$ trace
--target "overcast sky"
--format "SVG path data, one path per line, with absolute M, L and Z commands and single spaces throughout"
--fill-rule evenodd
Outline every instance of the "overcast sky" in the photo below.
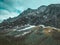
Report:
M 0 20 L 6 19 L 6 18 L 10 17 L 14 17 L 19 15 L 20 13 L 28 8 L 33 8 L 33 9 L 37 8 L 42 5 L 47 5 L 51 4 L 60 3 L 60 0 L 0 0 Z

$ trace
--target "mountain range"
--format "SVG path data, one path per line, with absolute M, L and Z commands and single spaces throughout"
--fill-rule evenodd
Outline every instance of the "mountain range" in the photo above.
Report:
M 60 4 L 52 4 L 47 6 L 43 5 L 36 9 L 27 8 L 29 9 L 25 10 L 20 14 L 16 17 L 12 18 L 10 17 L 6 20 L 5 20 L 1 23 L 0 24 L 0 45 L 60 45 L 60 28 L 59 30 L 60 26 Z
M 33 25 L 37 25 L 42 24 L 48 26 L 53 26 L 57 28 L 60 28 L 59 24 L 60 26 L 60 4 L 51 4 L 47 6 L 43 5 L 36 9 L 33 9 L 29 8 L 26 10 L 25 10 L 20 14 L 16 17 L 12 18 L 9 17 L 9 19 L 5 20 L 1 23 L 0 24 L 1 29 L 4 28 L 10 28 L 15 26 L 19 26 L 27 24 Z

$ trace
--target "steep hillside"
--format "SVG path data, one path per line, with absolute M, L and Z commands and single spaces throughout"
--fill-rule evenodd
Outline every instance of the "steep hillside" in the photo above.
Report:
M 12 18 L 10 18 L 4 21 L 0 24 L 0 29 L 9 28 L 11 28 L 17 26 L 26 25 L 24 24 L 36 25 L 43 24 L 47 26 L 53 26 L 59 28 L 60 28 L 60 4 L 50 4 L 52 5 L 44 6 L 45 5 L 38 7 L 40 8 L 34 9 L 28 8 L 28 9 L 22 12 L 19 16 Z
M 13 30 L 6 32 L 8 33 L 2 34 L 4 32 L 0 33 L 0 45 L 9 45 L 7 44 L 12 45 L 60 45 L 60 29 L 54 28 L 56 27 L 45 26 L 41 25 L 37 26 L 31 25 L 31 26 L 18 29 L 15 30 L 11 29 Z

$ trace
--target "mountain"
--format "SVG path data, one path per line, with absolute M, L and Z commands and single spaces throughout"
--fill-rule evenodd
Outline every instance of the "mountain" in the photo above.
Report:
M 15 30 L 15 28 L 11 30 L 10 28 L 10 30 L 2 31 L 0 34 L 0 44 L 3 45 L 9 45 L 7 44 L 12 45 L 60 45 L 60 29 L 54 27 L 41 25 L 37 26 L 33 25 L 27 25 L 19 27 L 19 29 L 16 28 Z
M 60 20 L 59 19 L 60 19 L 60 16 L 59 16 L 60 15 L 60 4 L 52 4 L 47 7 L 44 13 L 47 16 L 47 18 L 49 20 L 49 22 L 47 22 L 48 25 L 51 25 L 60 28 L 59 24 L 60 25 Z M 48 23 L 49 23 L 49 24 Z
M 0 24 L 0 45 L 60 45 L 60 28 L 59 30 L 60 26 L 60 4 L 50 4 L 52 5 L 44 6 L 45 5 L 38 7 L 40 8 L 34 9 L 28 8 L 28 9 L 24 11 L 20 14 L 19 15 L 19 16 L 13 18 L 9 18 L 6 20 L 5 20 L 1 23 Z
M 25 10 L 20 14 L 19 15 L 19 16 L 12 18 L 10 18 L 4 21 L 0 24 L 0 27 L 3 27 L 0 29 L 7 28 L 11 28 L 15 26 L 19 26 L 27 24 L 34 25 L 45 24 L 43 25 L 49 26 L 53 26 L 59 28 L 60 28 L 59 24 L 60 26 L 60 15 L 59 17 L 60 11 L 60 4 L 52 4 L 47 6 L 43 5 L 36 9 L 27 8 L 29 9 Z

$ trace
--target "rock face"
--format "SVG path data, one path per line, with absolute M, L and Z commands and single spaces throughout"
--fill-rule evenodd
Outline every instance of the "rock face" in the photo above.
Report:
M 48 6 L 44 13 L 45 13 L 45 16 L 46 14 L 48 18 L 47 19 L 49 20 L 49 24 L 47 23 L 49 25 L 52 25 L 56 27 L 60 27 L 59 25 L 60 25 L 59 21 L 60 22 L 59 18 L 60 20 L 60 15 L 59 17 L 60 13 L 60 4 L 52 4 Z
M 18 25 L 19 26 L 27 24 L 36 25 L 43 24 L 47 26 L 53 26 L 59 28 L 60 28 L 59 24 L 60 26 L 60 4 L 50 4 L 52 5 L 44 6 L 44 5 L 39 7 L 38 9 L 33 9 L 29 8 L 21 13 L 19 16 L 13 18 L 9 18 L 9 19 L 3 21 L 0 25 L 0 27 L 3 27 L 0 29 L 6 28 L 10 28 Z
M 60 45 L 60 29 L 57 28 L 60 28 L 60 4 L 50 4 L 52 5 L 44 6 L 44 5 L 40 7 L 37 9 L 31 9 L 29 8 L 21 13 L 19 16 L 12 18 L 8 18 L 10 19 L 5 20 L 1 23 L 0 24 L 0 45 Z M 44 25 L 39 25 L 42 24 Z M 45 25 L 47 26 L 44 26 Z

